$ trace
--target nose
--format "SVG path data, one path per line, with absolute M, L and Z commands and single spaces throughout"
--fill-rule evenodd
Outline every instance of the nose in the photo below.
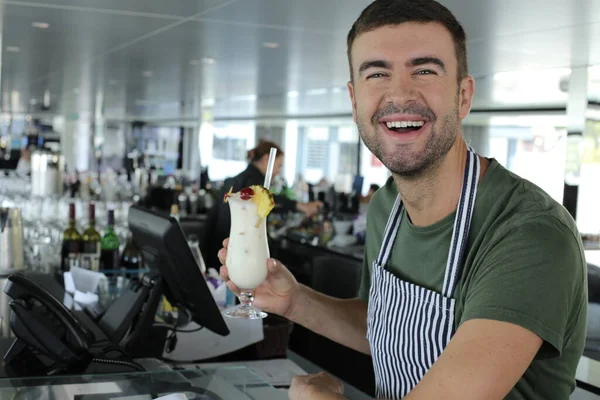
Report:
M 386 103 L 395 104 L 399 106 L 406 105 L 416 101 L 418 97 L 418 92 L 416 86 L 410 77 L 398 74 L 392 77 L 385 99 Z

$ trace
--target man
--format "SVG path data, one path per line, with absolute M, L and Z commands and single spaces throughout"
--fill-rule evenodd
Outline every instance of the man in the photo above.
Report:
M 587 278 L 582 244 L 574 222 L 565 209 L 537 187 L 507 171 L 494 160 L 477 156 L 466 144 L 461 133 L 461 121 L 469 112 L 474 92 L 474 79 L 468 75 L 464 29 L 446 8 L 432 0 L 377 0 L 364 10 L 347 37 L 352 80 L 349 85 L 354 117 L 364 142 L 392 173 L 392 178 L 375 194 L 369 207 L 365 267 L 358 300 L 336 300 L 299 285 L 280 263 L 269 259 L 269 277 L 255 292 L 255 304 L 266 311 L 282 315 L 331 339 L 373 356 L 378 399 L 567 399 L 574 388 L 576 367 L 583 350 L 586 326 Z M 290 390 L 290 399 L 344 399 L 341 383 L 325 373 L 295 379 Z M 222 275 L 227 279 L 227 268 L 222 267 Z M 223 262 L 226 248 L 218 254 Z

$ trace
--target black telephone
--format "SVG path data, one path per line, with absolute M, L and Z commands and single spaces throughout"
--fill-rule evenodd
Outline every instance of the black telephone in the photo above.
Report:
M 94 335 L 75 318 L 66 307 L 46 290 L 35 283 L 26 276 L 19 274 L 9 276 L 4 291 L 12 300 L 9 304 L 11 309 L 10 324 L 16 339 L 4 357 L 5 363 L 10 363 L 26 349 L 32 349 L 50 358 L 55 364 L 64 365 L 72 365 L 82 363 L 88 363 L 92 357 L 88 350 L 94 341 Z

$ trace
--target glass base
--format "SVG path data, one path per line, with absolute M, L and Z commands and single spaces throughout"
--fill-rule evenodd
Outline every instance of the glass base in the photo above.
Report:
M 248 305 L 241 305 L 231 309 L 225 310 L 224 315 L 231 318 L 250 319 L 262 319 L 267 317 L 267 313 L 264 312 L 252 306 Z

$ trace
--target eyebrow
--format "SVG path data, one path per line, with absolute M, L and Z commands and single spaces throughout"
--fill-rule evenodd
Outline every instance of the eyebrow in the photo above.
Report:
M 439 66 L 445 74 L 447 72 L 446 67 L 443 61 L 436 57 L 428 56 L 426 57 L 420 57 L 414 58 L 410 60 L 405 65 L 409 67 L 414 67 L 429 64 L 433 64 Z M 359 68 L 359 76 L 362 76 L 363 72 L 371 68 L 375 68 L 392 69 L 392 63 L 384 60 L 379 59 L 377 60 L 369 60 L 362 63 Z
M 362 63 L 359 68 L 359 75 L 360 77 L 363 73 L 363 72 L 371 68 L 376 68 L 391 69 L 392 64 L 390 62 L 383 60 L 370 60 Z
M 433 57 L 429 56 L 427 57 L 422 57 L 414 58 L 408 61 L 406 65 L 414 67 L 429 64 L 434 64 L 438 66 L 442 69 L 444 73 L 447 72 L 446 69 L 444 62 L 440 59 L 436 57 Z

